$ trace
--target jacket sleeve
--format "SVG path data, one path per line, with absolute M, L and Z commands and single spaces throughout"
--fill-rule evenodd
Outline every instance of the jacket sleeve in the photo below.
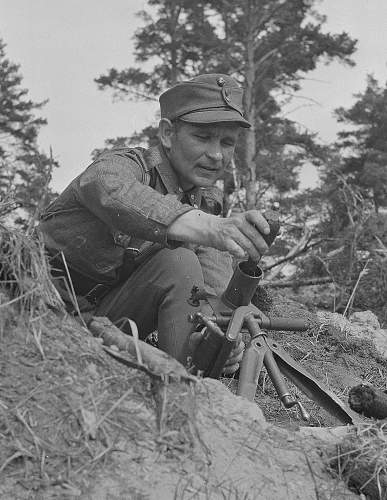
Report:
M 179 216 L 194 208 L 181 203 L 174 194 L 163 195 L 144 183 L 145 179 L 145 173 L 144 168 L 139 161 L 124 155 L 116 154 L 108 154 L 99 158 L 92 164 L 79 176 L 76 190 L 80 203 L 101 220 L 109 227 L 145 240 L 157 242 L 167 246 L 167 228 Z

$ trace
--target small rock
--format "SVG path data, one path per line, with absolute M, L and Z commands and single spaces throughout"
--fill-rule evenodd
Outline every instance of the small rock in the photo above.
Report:
M 368 311 L 354 312 L 349 318 L 352 324 L 356 324 L 363 327 L 370 328 L 376 330 L 380 329 L 380 324 L 375 314 L 367 310 Z
M 322 323 L 331 325 L 342 332 L 345 336 L 372 341 L 377 352 L 383 357 L 387 359 L 387 330 L 381 329 L 380 324 L 376 316 L 370 311 L 355 312 L 350 316 L 349 320 L 340 314 L 336 313 L 331 313 L 323 311 L 318 311 L 317 315 Z
M 304 437 L 308 437 L 312 436 L 327 443 L 331 444 L 335 444 L 346 436 L 354 430 L 350 427 L 346 426 L 339 426 L 335 427 L 328 427 L 324 428 L 316 427 L 300 427 L 299 434 Z

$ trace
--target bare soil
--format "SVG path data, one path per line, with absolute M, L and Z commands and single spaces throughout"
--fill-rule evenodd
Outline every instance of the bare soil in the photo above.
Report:
M 103 353 L 98 340 L 72 318 L 60 311 L 47 311 L 39 330 L 31 328 L 31 318 L 24 322 L 16 317 L 17 309 L 3 298 L 0 311 L 4 320 L 0 340 L 0 498 L 5 500 L 24 499 L 215 499 L 341 499 L 358 498 L 358 494 L 348 489 L 340 474 L 330 468 L 336 449 L 317 437 L 300 434 L 296 429 L 305 425 L 296 410 L 283 410 L 268 377 L 262 376 L 254 404 L 232 395 L 236 382 L 232 379 L 198 381 L 190 385 L 180 383 L 158 384 L 139 371 L 122 366 Z M 292 356 L 345 401 L 350 387 L 365 380 L 382 389 L 386 388 L 387 362 L 379 357 L 369 343 L 350 341 L 331 328 L 317 323 L 314 315 L 301 305 L 277 295 L 271 315 L 308 318 L 314 325 L 307 333 L 272 333 Z M 315 427 L 337 426 L 338 422 L 292 386 L 312 416 L 311 425 Z
M 315 378 L 322 382 L 344 402 L 346 402 L 350 388 L 361 383 L 368 383 L 382 390 L 387 390 L 387 360 L 378 355 L 371 341 L 350 338 L 330 325 L 321 324 L 314 314 L 301 304 L 283 294 L 277 293 L 273 298 L 272 316 L 305 318 L 311 324 L 311 328 L 306 332 L 270 332 L 270 336 L 281 344 L 283 348 Z M 258 390 L 256 400 L 268 421 L 293 429 L 295 425 L 330 426 L 338 425 L 337 420 L 302 394 L 297 388 L 293 387 L 293 391 L 299 398 L 311 416 L 311 421 L 305 425 L 296 409 L 286 410 L 280 405 L 271 381 L 265 375 Z

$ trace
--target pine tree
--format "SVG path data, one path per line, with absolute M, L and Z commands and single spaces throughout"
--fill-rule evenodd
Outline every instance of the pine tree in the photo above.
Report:
M 352 65 L 350 56 L 355 49 L 355 43 L 346 33 L 336 34 L 327 33 L 323 29 L 325 18 L 317 13 L 314 8 L 316 0 L 212 0 L 209 5 L 220 17 L 220 47 L 218 63 L 213 69 L 233 74 L 242 82 L 245 89 L 245 100 L 244 107 L 247 118 L 254 126 L 245 132 L 240 154 L 240 166 L 244 174 L 247 191 L 247 205 L 254 208 L 262 191 L 272 184 L 272 171 L 280 157 L 281 173 L 276 177 L 282 180 L 282 185 L 276 186 L 280 193 L 297 187 L 297 166 L 307 159 L 319 158 L 320 152 L 313 135 L 300 130 L 295 123 L 281 115 L 282 104 L 296 91 L 300 89 L 300 83 L 306 73 L 315 69 L 319 61 L 331 61 L 335 59 Z
M 339 60 L 352 65 L 350 57 L 355 49 L 355 42 L 346 33 L 336 34 L 327 33 L 323 30 L 324 18 L 314 11 L 315 0 L 218 0 L 191 2 L 184 0 L 151 0 L 147 3 L 154 9 L 153 17 L 145 12 L 140 13 L 145 24 L 135 35 L 135 55 L 140 66 L 120 71 L 113 69 L 95 80 L 101 90 L 110 89 L 118 96 L 144 97 L 153 99 L 164 89 L 180 80 L 205 72 L 219 72 L 231 74 L 245 87 L 245 114 L 254 127 L 244 132 L 242 144 L 236 155 L 237 168 L 242 175 L 242 183 L 247 189 L 247 203 L 250 208 L 256 206 L 257 196 L 269 187 L 276 187 L 280 194 L 297 187 L 297 167 L 305 158 L 318 156 L 318 148 L 312 135 L 299 130 L 295 123 L 281 116 L 281 105 L 288 96 L 300 88 L 300 82 L 304 74 L 314 69 L 319 61 Z M 144 69 L 149 62 L 149 70 Z
M 17 64 L 11 62 L 6 55 L 5 44 L 0 38 L 0 196 L 2 201 L 11 194 L 17 203 L 22 205 L 29 213 L 33 213 L 42 199 L 42 188 L 49 194 L 48 183 L 52 168 L 57 164 L 44 153 L 40 152 L 37 143 L 39 129 L 46 124 L 46 119 L 36 116 L 35 112 L 41 109 L 46 102 L 35 103 L 28 98 L 28 90 L 22 87 L 22 77 Z
M 338 146 L 345 156 L 342 172 L 348 182 L 359 189 L 364 197 L 372 200 L 376 212 L 382 207 L 387 207 L 387 83 L 383 88 L 375 78 L 369 75 L 367 81 L 367 86 L 364 92 L 356 95 L 357 100 L 354 105 L 347 109 L 340 108 L 335 111 L 340 122 L 351 126 L 351 130 L 344 130 L 340 132 Z

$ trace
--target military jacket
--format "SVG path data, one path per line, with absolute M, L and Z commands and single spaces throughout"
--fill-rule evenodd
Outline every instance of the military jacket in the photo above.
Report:
M 49 252 L 54 254 L 62 251 L 69 266 L 79 273 L 99 283 L 114 285 L 126 277 L 133 267 L 130 263 L 140 262 L 159 248 L 179 246 L 183 243 L 166 240 L 168 227 L 179 216 L 195 208 L 217 215 L 222 214 L 221 193 L 217 188 L 196 188 L 185 194 L 179 186 L 178 179 L 161 146 L 148 149 L 138 148 L 120 148 L 103 153 L 83 172 L 49 205 L 42 215 L 39 227 Z M 202 267 L 207 292 L 220 294 L 225 288 L 232 274 L 232 262 L 230 254 L 207 247 L 195 246 L 191 249 L 197 254 Z

